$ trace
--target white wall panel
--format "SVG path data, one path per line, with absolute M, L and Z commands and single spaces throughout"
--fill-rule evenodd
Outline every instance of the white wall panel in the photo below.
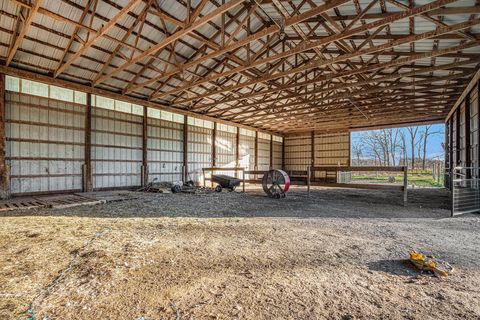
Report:
M 274 141 L 273 144 L 273 163 L 272 165 L 274 169 L 281 169 L 282 165 L 282 142 Z
M 307 136 L 299 136 L 285 137 L 284 141 L 285 145 L 285 170 L 306 170 L 307 167 L 311 165 L 311 136 L 309 135 Z
M 80 190 L 82 186 L 82 173 L 81 169 L 84 159 L 84 118 L 85 106 L 72 103 L 6 91 L 6 134 L 7 144 L 6 157 L 11 173 L 10 181 L 12 194 L 27 193 Z
M 241 129 L 240 132 L 239 146 L 240 156 L 240 166 L 248 170 L 255 170 L 255 133 L 252 131 Z M 248 179 L 250 178 L 247 174 L 246 177 Z
M 269 170 L 270 168 L 270 138 L 267 139 L 258 137 L 258 170 Z
M 141 116 L 116 111 L 93 107 L 92 110 L 92 157 L 93 189 L 139 186 L 141 182 L 142 148 L 142 126 L 143 120 Z
M 236 133 L 219 130 L 217 130 L 216 135 L 216 140 L 215 144 L 216 150 L 216 167 L 236 167 Z M 235 173 L 231 171 L 226 171 L 222 174 L 232 175 Z
M 148 124 L 147 128 L 148 132 L 147 151 L 149 178 L 150 182 L 155 178 L 159 181 L 164 181 L 173 182 L 182 180 L 183 154 L 183 124 L 163 120 L 152 118 L 148 118 Z
M 188 125 L 188 169 L 189 175 L 188 179 L 198 183 L 203 183 L 202 168 L 212 166 L 212 129 L 205 128 L 192 125 Z

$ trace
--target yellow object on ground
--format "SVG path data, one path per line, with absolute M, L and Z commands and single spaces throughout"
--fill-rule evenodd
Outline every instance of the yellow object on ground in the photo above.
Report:
M 411 251 L 409 255 L 410 255 L 410 261 L 419 269 L 425 271 L 429 271 L 433 272 L 437 276 L 447 276 L 453 271 L 453 267 L 448 263 L 444 261 L 438 259 L 433 256 L 427 256 L 421 253 L 415 251 Z

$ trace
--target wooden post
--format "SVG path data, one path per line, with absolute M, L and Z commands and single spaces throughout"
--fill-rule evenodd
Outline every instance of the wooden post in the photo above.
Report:
M 255 153 L 254 164 L 255 171 L 259 170 L 258 169 L 258 131 L 255 131 L 255 144 L 254 149 Z
M 311 166 L 308 166 L 307 169 L 307 191 L 308 195 L 310 195 L 310 191 L 311 179 Z
M 461 145 L 461 132 L 460 134 L 461 126 L 460 124 L 461 120 L 461 110 L 460 106 L 459 106 L 456 111 L 456 165 L 455 163 L 456 166 L 461 165 L 461 151 L 460 147 Z
M 189 180 L 188 177 L 189 177 L 188 166 L 188 116 L 184 116 L 183 133 L 183 181 L 184 183 Z
M 480 80 L 478 80 L 477 85 L 477 165 L 478 169 L 477 178 L 480 178 Z
M 217 124 L 218 123 L 214 122 L 214 126 L 212 134 L 212 167 L 216 167 L 216 140 L 217 128 Z
M 450 144 L 449 155 L 449 187 L 451 190 L 453 179 L 453 164 L 454 166 L 453 160 L 453 156 L 454 152 L 453 147 L 453 114 L 450 118 L 449 123 L 449 146 Z
M 142 158 L 141 183 L 144 188 L 148 183 L 148 126 L 147 107 L 143 106 L 143 116 L 142 147 Z
M 10 189 L 9 172 L 8 167 L 6 163 L 6 156 L 5 158 L 6 150 L 6 144 L 5 121 L 5 113 L 6 109 L 5 104 L 5 75 L 0 73 L 0 199 L 8 199 L 10 196 Z
M 311 142 L 310 140 L 311 146 L 311 153 L 310 166 L 313 167 L 315 166 L 315 134 L 313 130 L 311 133 Z M 312 173 L 313 172 L 309 171 L 309 179 L 312 179 L 311 175 Z
M 465 152 L 465 166 L 467 167 L 471 167 L 471 155 L 470 151 L 471 147 L 471 141 L 470 136 L 471 132 L 470 125 L 470 94 L 468 93 L 465 98 Z M 471 169 L 466 169 L 466 178 L 470 180 L 472 171 Z
M 269 163 L 269 168 L 270 170 L 273 169 L 273 135 L 270 135 L 270 146 Z
M 235 165 L 237 168 L 240 167 L 241 158 L 240 147 L 240 128 L 237 127 L 236 138 L 235 144 L 235 148 L 236 152 L 235 157 L 236 160 Z M 238 173 L 236 170 L 235 175 L 237 177 L 238 177 Z
M 84 148 L 84 173 L 83 178 L 84 176 L 83 191 L 85 192 L 89 192 L 93 191 L 92 175 L 91 152 L 91 132 L 92 126 L 91 122 L 92 118 L 92 107 L 91 94 L 87 92 L 86 97 L 85 125 Z
M 407 199 L 408 181 L 408 167 L 403 167 L 404 175 L 403 188 L 404 186 L 403 195 L 403 203 L 405 207 L 407 204 Z
M 281 166 L 282 170 L 285 170 L 285 139 L 283 136 L 282 141 L 282 162 Z

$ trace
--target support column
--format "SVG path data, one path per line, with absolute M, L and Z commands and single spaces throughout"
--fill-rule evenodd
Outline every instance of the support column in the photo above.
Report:
M 217 128 L 217 124 L 218 123 L 214 122 L 214 126 L 212 134 L 212 167 L 216 167 L 216 142 Z
M 5 155 L 6 153 L 6 144 L 5 121 L 5 108 L 6 110 L 5 101 L 5 75 L 0 73 L 0 199 L 8 199 L 10 196 L 10 184 L 9 177 L 10 177 Z
M 142 161 L 141 180 L 141 184 L 144 188 L 148 183 L 148 122 L 147 107 L 143 106 L 143 116 L 142 137 Z
M 471 141 L 470 136 L 471 132 L 470 127 L 470 94 L 468 93 L 465 98 L 465 155 L 466 153 L 465 160 L 465 166 L 467 167 L 471 167 Z M 471 171 L 472 170 L 468 169 L 466 171 L 466 175 L 467 179 L 471 178 Z
M 281 159 L 282 163 L 281 166 L 282 170 L 285 170 L 285 137 L 282 137 L 282 161 Z
M 273 135 L 270 135 L 270 147 L 269 162 L 269 166 L 270 170 L 273 169 Z
M 235 147 L 236 153 L 236 157 L 235 155 L 236 163 L 235 167 L 240 167 L 241 158 L 240 149 L 240 128 L 237 127 L 236 140 L 235 145 L 236 143 L 236 149 Z
M 83 190 L 85 192 L 89 192 L 93 191 L 92 175 L 91 152 L 91 129 L 92 109 L 91 94 L 87 92 L 86 100 L 85 123 L 84 154 L 84 166 L 83 179 L 84 177 Z
M 457 166 L 461 164 L 461 147 L 460 149 L 461 143 L 461 136 L 460 132 L 461 128 L 460 122 L 461 124 L 461 109 L 459 105 L 456 111 L 456 161 L 455 165 Z
M 188 181 L 188 175 L 189 177 L 188 170 L 188 116 L 184 115 L 183 134 L 183 180 L 184 182 Z
M 449 187 L 451 190 L 453 179 L 453 168 L 454 164 L 453 159 L 454 152 L 453 147 L 453 115 L 452 115 L 449 120 L 449 165 Z
M 255 151 L 254 166 L 254 170 L 257 171 L 258 169 L 258 131 L 255 131 Z
M 310 141 L 311 145 L 311 154 L 310 165 L 307 171 L 309 181 L 313 180 L 311 167 L 314 167 L 315 165 L 315 134 L 313 130 L 311 133 L 311 137 Z

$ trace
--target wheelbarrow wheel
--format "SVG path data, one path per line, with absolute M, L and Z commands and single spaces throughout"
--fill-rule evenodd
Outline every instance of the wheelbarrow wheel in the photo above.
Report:
M 218 185 L 215 187 L 215 191 L 217 192 L 221 192 L 222 190 L 222 186 Z
M 234 187 L 230 187 L 228 190 L 231 192 L 233 192 L 236 188 L 236 186 L 232 186 Z

